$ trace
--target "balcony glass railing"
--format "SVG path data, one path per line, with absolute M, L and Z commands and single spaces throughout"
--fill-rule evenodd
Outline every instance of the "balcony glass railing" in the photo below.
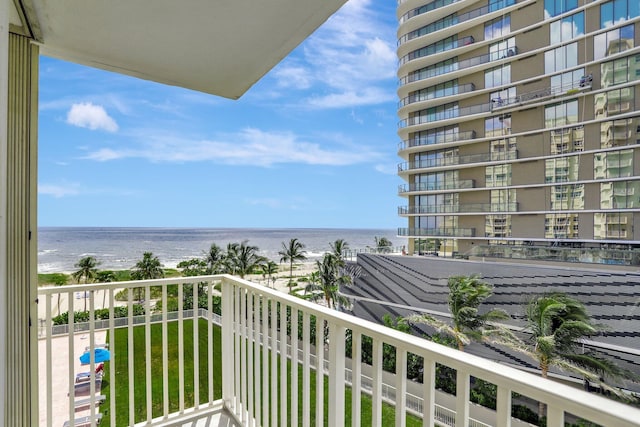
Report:
M 410 74 L 401 78 L 398 85 L 402 86 L 414 82 L 464 69 L 510 57 L 518 54 L 518 49 L 514 46 L 494 52 L 463 60 L 442 66 Z
M 432 23 L 426 26 L 404 35 L 399 39 L 396 46 L 400 46 L 408 41 L 449 27 L 476 18 L 512 5 L 517 2 L 514 0 L 507 0 L 493 3 L 490 5 L 481 7 L 459 15 L 454 15 Z
M 412 147 L 419 146 L 439 144 L 449 143 L 473 139 L 477 136 L 475 131 L 468 131 L 466 132 L 449 133 L 445 134 L 424 136 L 418 138 L 414 138 L 400 142 L 398 146 L 398 150 L 404 150 Z
M 513 160 L 518 158 L 518 154 L 517 150 L 506 152 L 483 153 L 471 155 L 459 156 L 452 156 L 424 159 L 412 162 L 406 162 L 398 165 L 398 172 L 409 170 L 448 166 L 477 163 L 484 163 L 488 162 Z
M 511 425 L 512 394 L 535 398 L 547 405 L 547 425 L 564 425 L 566 414 L 585 414 L 591 422 L 603 425 L 634 425 L 640 417 L 640 410 L 578 389 L 407 334 L 250 282 L 228 276 L 205 276 L 197 277 L 38 288 L 40 313 L 39 334 L 40 426 L 59 426 L 72 419 L 76 425 L 134 425 L 157 426 L 196 424 L 196 420 L 208 419 L 211 426 L 211 415 L 223 413 L 230 421 L 224 425 L 273 425 L 274 419 L 283 425 L 312 425 L 316 419 L 333 426 L 345 424 L 347 390 L 350 386 L 350 425 L 363 425 L 362 410 L 366 402 L 372 425 L 403 425 L 408 414 L 448 425 L 480 425 L 476 415 L 480 409 L 468 400 L 472 378 L 482 378 L 497 387 L 497 410 L 482 409 L 483 419 L 491 425 Z M 456 371 L 457 396 L 446 396 L 435 388 L 436 365 L 449 367 Z M 425 236 L 473 235 L 473 229 L 401 229 L 398 234 Z M 421 356 L 422 385 L 407 379 L 407 359 L 410 354 Z M 383 371 L 383 346 L 396 348 L 396 372 Z M 370 337 L 373 348 L 372 364 L 361 363 L 362 341 Z M 82 365 L 78 357 L 87 347 L 89 363 Z M 383 417 L 383 402 L 390 404 L 390 419 Z M 108 350 L 109 360 L 101 363 L 98 355 Z M 202 309 L 194 311 L 188 308 L 197 300 Z M 55 320 L 63 324 L 54 327 L 54 315 L 68 313 Z
M 495 110 L 516 105 L 520 105 L 542 101 L 553 96 L 568 95 L 579 92 L 579 91 L 588 89 L 592 87 L 592 77 L 590 76 L 585 76 L 579 80 L 567 83 L 567 84 L 557 86 L 553 86 L 538 90 L 521 94 L 511 98 L 501 99 L 503 98 L 496 98 L 491 100 L 492 110 Z
M 398 190 L 400 194 L 411 192 L 417 192 L 432 191 L 445 190 L 466 189 L 475 188 L 475 180 L 454 180 L 456 181 L 451 181 L 432 183 L 417 183 L 400 185 Z
M 398 228 L 398 236 L 417 237 L 475 237 L 475 228 Z
M 511 203 L 482 203 L 460 204 L 456 205 L 450 204 L 445 204 L 418 206 L 403 206 L 398 208 L 399 215 L 424 214 L 455 213 L 487 213 L 487 214 L 495 212 L 518 212 L 518 203 L 513 202 Z
M 441 42 L 421 48 L 406 55 L 399 59 L 399 67 L 411 61 L 429 56 L 438 53 L 444 52 L 455 49 L 459 47 L 466 46 L 474 43 L 475 39 L 471 36 L 467 36 L 460 39 L 445 42 Z
M 484 104 L 479 104 L 471 106 L 444 110 L 417 116 L 402 120 L 398 123 L 398 127 L 401 129 L 406 127 L 452 119 L 476 114 L 480 114 L 489 112 L 493 109 L 491 103 Z
M 436 0 L 420 7 L 411 10 L 400 17 L 399 22 L 401 24 L 405 22 L 412 17 L 426 13 L 430 11 L 438 9 L 442 7 L 447 6 L 451 4 L 456 3 L 461 0 Z M 403 3 L 407 0 L 399 0 L 399 4 Z
M 422 93 L 412 94 L 402 99 L 398 103 L 398 108 L 418 102 L 428 101 L 429 100 L 471 92 L 475 90 L 475 86 L 472 82 L 468 84 L 458 85 L 450 87 L 434 90 L 427 93 Z

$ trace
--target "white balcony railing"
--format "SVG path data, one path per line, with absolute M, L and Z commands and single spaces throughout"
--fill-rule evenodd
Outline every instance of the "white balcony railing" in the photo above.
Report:
M 87 419 L 90 426 L 103 415 L 103 425 L 182 425 L 192 420 L 221 414 L 239 425 L 311 425 L 313 419 L 323 420 L 331 426 L 345 425 L 347 387 L 351 388 L 351 425 L 362 425 L 363 395 L 371 399 L 371 425 L 381 426 L 383 402 L 393 403 L 394 425 L 405 426 L 407 413 L 423 417 L 425 427 L 435 423 L 454 427 L 522 425 L 511 417 L 512 392 L 546 403 L 548 426 L 564 426 L 566 414 L 573 414 L 604 426 L 639 426 L 640 410 L 552 381 L 421 339 L 240 279 L 227 276 L 198 277 L 40 288 L 39 293 L 40 426 L 76 425 Z M 468 400 L 472 376 L 497 385 L 497 410 L 481 412 Z M 457 370 L 457 394 L 444 403 L 435 387 L 436 363 Z M 111 355 L 104 379 L 94 372 L 98 364 L 93 356 L 86 367 L 79 366 L 78 357 L 86 347 L 93 349 L 107 344 Z M 424 357 L 422 385 L 406 379 L 408 353 Z M 395 346 L 397 366 L 395 375 L 382 370 L 383 344 Z M 360 364 L 363 336 L 373 339 L 372 365 Z M 75 319 L 86 303 L 90 319 L 105 305 L 108 320 Z M 52 315 L 72 309 L 64 326 L 52 326 Z M 196 311 L 185 309 L 185 302 L 200 300 L 206 308 Z M 347 358 L 346 331 L 352 331 L 353 359 Z M 81 369 L 89 372 L 89 380 L 78 387 L 75 376 Z M 108 383 L 108 401 L 99 406 L 102 383 Z M 221 295 L 222 317 L 212 315 L 217 295 Z M 133 315 L 139 298 L 145 313 Z M 323 358 L 323 369 L 316 370 L 316 358 Z M 219 343 L 214 323 L 221 324 Z M 312 340 L 314 333 L 319 339 L 317 347 Z M 116 301 L 117 294 L 125 296 L 124 301 Z M 116 415 L 123 416 L 125 421 L 116 422 Z M 125 317 L 114 317 L 126 309 Z M 220 283 L 221 294 L 213 288 Z M 173 311 L 166 310 L 174 300 Z M 78 400 L 85 401 L 78 410 Z

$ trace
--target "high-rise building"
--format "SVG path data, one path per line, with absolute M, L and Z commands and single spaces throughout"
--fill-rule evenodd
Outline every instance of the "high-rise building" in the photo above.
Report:
M 449 0 L 398 0 L 398 53 L 400 163 L 397 174 L 406 182 L 398 190 L 407 203 L 398 212 L 409 223 L 397 233 L 408 238 L 408 253 L 437 253 L 444 256 L 469 255 L 556 258 L 575 261 L 640 264 L 640 97 L 634 96 L 640 85 L 640 0 L 503 0 L 499 1 Z

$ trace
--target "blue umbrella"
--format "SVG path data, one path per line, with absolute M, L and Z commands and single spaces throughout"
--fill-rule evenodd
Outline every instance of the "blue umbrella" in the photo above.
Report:
M 110 360 L 110 354 L 109 350 L 102 348 L 94 348 L 94 362 L 97 363 L 105 362 Z M 90 364 L 90 351 L 87 351 L 81 355 L 79 359 L 82 364 Z

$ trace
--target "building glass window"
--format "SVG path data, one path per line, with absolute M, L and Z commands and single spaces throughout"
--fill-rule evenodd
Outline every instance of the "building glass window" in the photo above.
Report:
M 634 150 L 630 149 L 625 150 L 611 151 L 594 154 L 594 179 L 621 178 L 633 176 L 633 162 Z
M 511 185 L 512 169 L 510 164 L 501 164 L 503 165 L 487 166 L 485 170 L 485 187 L 501 187 Z
M 407 79 L 407 83 L 422 80 L 431 77 L 455 71 L 458 69 L 458 65 L 457 58 L 452 58 L 447 60 L 439 62 L 435 64 L 420 69 L 415 71 L 408 74 Z
M 489 88 L 503 85 L 511 82 L 511 68 L 510 64 L 505 64 L 485 71 L 485 88 Z
M 559 129 L 550 131 L 551 154 L 561 154 L 573 152 L 580 152 L 584 151 L 584 126 L 576 126 L 578 127 Z
M 556 16 L 577 8 L 578 4 L 578 0 L 544 0 L 544 18 L 547 19 L 551 17 Z
M 584 76 L 585 76 L 583 67 L 575 70 L 552 76 L 550 80 L 551 82 L 551 89 L 553 94 L 561 94 L 566 92 L 569 90 L 580 87 L 581 83 L 584 85 Z
M 635 144 L 640 144 L 640 117 L 636 116 L 623 119 L 611 120 L 603 122 L 600 125 L 601 148 L 606 148 L 630 145 Z
M 446 189 L 453 189 L 459 187 L 458 170 L 454 171 L 448 171 L 438 172 L 419 174 L 414 176 L 414 182 L 417 189 L 425 191 L 432 191 Z
M 516 3 L 516 0 L 489 0 L 488 9 L 489 12 L 493 12 L 512 5 Z
M 443 166 L 454 164 L 458 161 L 458 148 L 450 148 L 452 149 L 436 150 L 417 154 L 415 157 L 415 163 L 416 167 L 423 168 Z
M 550 43 L 555 44 L 569 41 L 584 34 L 584 12 L 580 12 L 553 22 L 550 25 Z
M 496 116 L 485 119 L 485 137 L 502 136 L 509 135 L 511 132 L 511 115 L 504 115 Z
M 578 65 L 578 44 L 576 42 L 550 50 L 545 52 L 545 73 L 547 74 L 573 67 Z
M 459 141 L 459 130 L 458 126 L 448 126 L 415 133 L 411 139 L 411 141 L 416 143 L 413 145 L 428 145 Z
M 448 27 L 454 25 L 458 23 L 458 19 L 455 13 L 446 17 L 431 23 L 430 24 L 415 30 L 408 33 L 406 37 L 407 40 L 411 40 L 431 33 Z
M 636 0 L 612 0 L 600 5 L 600 28 L 608 28 L 634 18 L 640 16 L 640 3 Z
M 550 128 L 577 123 L 578 121 L 578 101 L 574 100 L 545 106 L 545 127 Z
M 630 209 L 640 207 L 640 181 L 619 181 L 615 182 L 605 182 L 600 184 L 600 209 Z
M 423 101 L 436 98 L 454 95 L 458 93 L 458 83 L 457 79 L 456 79 L 420 90 L 409 95 L 409 103 Z
M 640 54 L 624 57 L 613 61 L 603 62 L 601 65 L 601 87 L 603 88 L 638 80 L 640 79 Z
M 594 60 L 598 60 L 607 56 L 623 52 L 634 48 L 634 25 L 629 25 L 624 27 L 614 29 L 594 36 Z
M 545 214 L 545 238 L 552 239 L 570 239 L 579 237 L 579 218 L 577 214 L 563 213 Z
M 564 157 L 554 158 L 545 160 L 545 183 L 555 183 L 577 181 L 578 177 L 580 160 L 577 155 Z
M 490 40 L 496 38 L 500 38 L 510 33 L 510 14 L 505 15 L 494 19 L 486 23 L 484 27 L 484 40 Z
M 489 49 L 490 61 L 494 61 L 515 55 L 516 53 L 515 37 L 511 37 L 511 38 L 490 44 Z
M 599 119 L 605 117 L 613 116 L 626 113 L 631 112 L 634 107 L 634 87 L 626 87 L 624 88 L 616 89 L 599 93 L 594 96 L 594 103 L 595 117 Z
M 633 235 L 632 231 L 633 227 L 633 214 L 629 213 L 623 213 L 614 212 L 610 213 L 594 213 L 594 239 L 603 239 L 622 240 L 633 239 Z
M 421 48 L 409 53 L 406 57 L 408 61 L 419 58 L 431 55 L 439 52 L 443 52 L 458 47 L 458 42 L 457 35 L 454 35 L 427 46 Z

